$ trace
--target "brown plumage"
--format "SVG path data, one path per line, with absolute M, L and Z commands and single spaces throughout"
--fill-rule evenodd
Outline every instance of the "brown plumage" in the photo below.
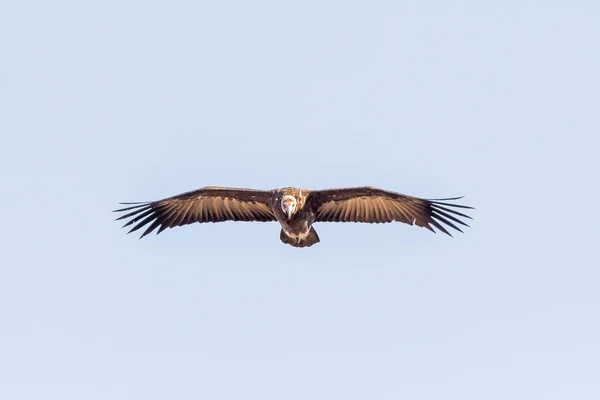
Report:
M 375 223 L 401 222 L 426 228 L 434 232 L 434 227 L 451 236 L 445 225 L 458 231 L 462 232 L 458 225 L 469 226 L 460 218 L 472 218 L 456 210 L 473 208 L 447 202 L 461 198 L 453 198 L 430 200 L 418 198 L 372 187 L 363 187 L 317 190 L 300 189 L 291 187 L 267 191 L 250 189 L 211 187 L 207 187 L 157 201 L 146 203 L 121 203 L 131 205 L 114 212 L 128 212 L 116 219 L 130 219 L 123 227 L 134 225 L 128 233 L 147 226 L 140 238 L 158 229 L 157 234 L 165 229 L 197 222 L 256 221 L 262 222 L 275 221 L 281 224 L 280 240 L 295 247 L 307 247 L 319 242 L 319 238 L 312 226 L 314 222 L 352 222 Z

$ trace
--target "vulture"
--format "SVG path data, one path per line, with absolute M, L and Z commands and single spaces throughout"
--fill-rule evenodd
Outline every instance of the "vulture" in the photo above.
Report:
M 166 229 L 194 223 L 233 221 L 279 222 L 281 226 L 280 239 L 283 243 L 296 247 L 308 247 L 320 242 L 319 238 L 313 226 L 314 222 L 347 222 L 380 223 L 400 222 L 426 228 L 435 233 L 434 227 L 452 237 L 447 227 L 463 232 L 458 225 L 469 226 L 462 220 L 470 217 L 456 209 L 472 209 L 472 207 L 448 202 L 463 198 L 459 197 L 440 199 L 423 199 L 373 187 L 358 187 L 312 190 L 292 187 L 270 190 L 262 190 L 208 186 L 203 188 L 152 202 L 134 203 L 119 203 L 128 206 L 113 211 L 123 213 L 117 220 L 128 220 L 123 227 L 131 226 L 130 233 L 146 227 L 139 239 L 157 229 L 157 234 Z

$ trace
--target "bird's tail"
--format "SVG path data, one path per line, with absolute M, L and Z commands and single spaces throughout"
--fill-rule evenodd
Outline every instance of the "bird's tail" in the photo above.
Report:
M 280 238 L 282 242 L 290 245 L 296 247 L 309 247 L 319 242 L 320 240 L 316 232 L 313 227 L 311 227 L 308 236 L 303 239 L 298 239 L 289 237 L 282 229 L 280 233 Z

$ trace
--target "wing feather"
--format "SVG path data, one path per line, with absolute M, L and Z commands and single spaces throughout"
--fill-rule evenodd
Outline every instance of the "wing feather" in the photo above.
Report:
M 135 217 L 128 221 L 123 227 L 128 226 L 144 218 L 152 213 L 154 211 L 153 210 L 149 208 L 147 209 L 139 210 L 132 213 L 127 214 L 127 216 L 130 216 L 135 215 Z
M 230 205 L 230 201 L 228 198 L 224 198 L 223 201 L 223 208 L 224 214 L 228 220 L 234 218 L 234 216 L 231 210 Z
M 213 187 L 206 187 L 193 191 L 184 193 L 158 201 L 142 203 L 120 203 L 131 206 L 115 210 L 113 212 L 127 212 L 116 220 L 128 220 L 123 227 L 135 224 L 128 233 L 136 231 L 147 225 L 147 229 L 142 233 L 141 238 L 158 228 L 157 234 L 168 228 L 196 223 L 231 221 L 257 221 L 261 222 L 276 221 L 275 216 L 270 207 L 273 192 L 249 189 Z
M 407 209 L 403 208 L 398 204 L 394 202 L 390 202 L 390 203 L 396 211 L 395 216 L 395 220 L 399 222 L 403 222 L 413 226 L 414 223 L 414 218 L 411 218 Z
M 355 187 L 312 191 L 307 200 L 307 204 L 316 214 L 316 222 L 346 222 L 385 223 L 395 221 L 426 228 L 434 232 L 433 227 L 451 236 L 447 227 L 463 232 L 457 225 L 469 226 L 462 219 L 472 219 L 467 215 L 455 209 L 472 209 L 472 207 L 448 202 L 461 199 L 462 197 L 429 200 L 406 195 L 373 187 Z
M 449 213 L 446 212 L 441 210 L 442 209 L 437 209 L 436 208 L 435 213 L 440 215 L 455 222 L 464 226 L 467 226 L 466 223 L 455 217 Z
M 160 226 L 161 222 L 157 219 L 144 231 L 143 235 L 146 235 L 150 233 Z

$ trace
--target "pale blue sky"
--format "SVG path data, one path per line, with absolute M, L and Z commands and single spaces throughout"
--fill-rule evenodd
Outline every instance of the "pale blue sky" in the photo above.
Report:
M 6 1 L 0 6 L 1 80 L 0 202 L 4 223 L 0 235 L 0 398 L 5 399 L 500 399 L 600 399 L 600 307 L 597 216 L 600 116 L 600 2 L 591 1 L 186 2 L 144 2 Z M 208 185 L 272 188 L 293 185 L 311 188 L 371 185 L 422 197 L 467 196 L 465 202 L 476 207 L 471 228 L 453 238 L 405 225 L 317 224 L 321 243 L 306 250 L 281 244 L 277 224 L 226 223 L 188 226 L 137 240 L 138 235 L 126 235 L 110 212 L 121 201 L 154 200 Z

